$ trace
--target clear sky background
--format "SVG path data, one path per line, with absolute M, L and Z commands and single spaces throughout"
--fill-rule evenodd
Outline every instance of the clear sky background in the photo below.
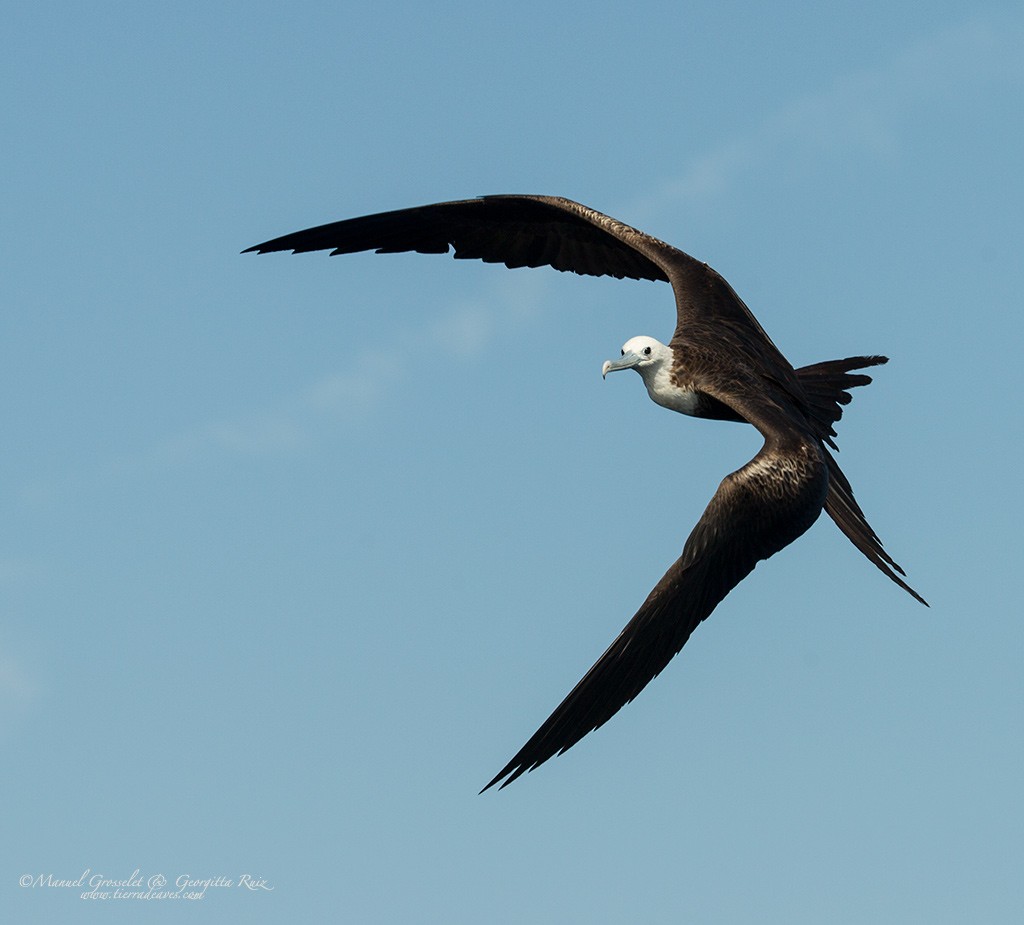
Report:
M 0 904 L 9 922 L 358 922 L 933 923 L 1018 921 L 1024 902 L 1021 351 L 1024 346 L 1024 13 L 1017 3 L 696 3 L 6 4 L 0 60 L 2 199 L 0 386 L 0 730 L 4 756 Z M 239 256 L 243 247 L 316 223 L 422 203 L 505 191 L 568 195 L 706 259 L 727 277 L 795 365 L 874 351 L 893 358 L 856 397 L 840 427 L 841 461 L 871 522 L 932 608 L 922 608 L 859 555 L 827 518 L 735 589 L 660 678 L 596 734 L 502 792 L 476 793 L 524 742 L 618 632 L 677 554 L 721 478 L 757 452 L 754 429 L 675 416 L 652 404 L 635 374 L 600 379 L 600 364 L 636 333 L 669 338 L 675 321 L 668 286 L 472 264 L 435 256 Z M 212 887 L 200 902 L 83 900 L 76 889 L 18 887 L 22 875 L 77 879 L 85 870 L 108 877 L 264 877 L 274 892 Z

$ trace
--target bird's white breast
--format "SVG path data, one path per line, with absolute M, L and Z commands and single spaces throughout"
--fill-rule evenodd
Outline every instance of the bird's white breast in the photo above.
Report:
M 651 371 L 651 375 L 643 375 L 644 381 L 651 399 L 660 405 L 674 411 L 689 415 L 696 415 L 699 402 L 698 394 L 691 389 L 682 388 L 674 382 L 670 373 L 669 364 L 666 363 Z

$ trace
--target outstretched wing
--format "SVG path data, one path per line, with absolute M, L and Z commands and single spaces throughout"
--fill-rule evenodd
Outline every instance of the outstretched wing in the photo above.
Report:
M 811 448 L 782 451 L 770 441 L 750 463 L 725 478 L 686 543 L 682 553 L 614 642 L 511 761 L 485 786 L 484 791 L 503 780 L 501 787 L 567 749 L 605 722 L 636 697 L 681 649 L 695 629 L 755 566 L 796 539 L 811 526 L 821 512 L 828 480 L 824 459 Z
M 748 337 L 759 353 L 767 350 L 786 375 L 793 371 L 743 302 L 721 275 L 704 263 L 678 249 L 598 211 L 563 197 L 528 195 L 497 195 L 391 211 L 335 222 L 296 232 L 248 248 L 244 253 L 331 251 L 331 256 L 372 250 L 378 253 L 414 252 L 443 254 L 454 248 L 454 257 L 503 264 L 510 268 L 547 266 L 583 275 L 669 281 L 675 291 L 677 312 L 677 336 L 694 322 L 721 323 Z
M 667 281 L 668 275 L 661 265 L 674 248 L 594 210 L 560 197 L 509 195 L 448 202 L 386 212 L 336 222 L 289 234 L 250 248 L 243 252 L 307 251 L 330 250 L 331 256 L 371 250 L 381 253 L 409 252 L 446 253 L 453 247 L 457 258 L 503 263 L 510 268 L 549 266 L 578 274 Z

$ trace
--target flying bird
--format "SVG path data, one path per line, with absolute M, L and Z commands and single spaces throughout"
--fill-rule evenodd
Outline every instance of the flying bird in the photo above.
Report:
M 345 220 L 303 230 L 248 248 L 244 253 L 331 251 L 331 256 L 364 251 L 438 253 L 502 264 L 510 268 L 547 266 L 584 275 L 664 281 L 672 285 L 678 321 L 668 345 L 648 336 L 633 337 L 624 344 L 619 357 L 604 363 L 602 374 L 631 368 L 640 375 L 651 398 L 661 406 L 690 416 L 750 423 L 764 436 L 763 447 L 746 465 L 725 477 L 687 540 L 681 554 L 605 652 L 516 755 L 483 789 L 504 785 L 568 749 L 632 701 L 683 647 L 694 630 L 754 567 L 804 534 L 824 509 L 853 544 L 890 579 L 927 607 L 925 600 L 905 582 L 903 569 L 891 558 L 868 523 L 831 451 L 836 450 L 834 425 L 851 399 L 849 390 L 872 382 L 860 370 L 888 362 L 885 356 L 859 356 L 793 368 L 726 280 L 708 265 L 667 244 L 599 212 L 563 197 L 504 195 L 426 205 Z

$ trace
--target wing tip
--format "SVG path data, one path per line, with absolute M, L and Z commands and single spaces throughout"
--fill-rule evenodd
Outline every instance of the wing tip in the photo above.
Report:
M 276 239 L 251 246 L 240 252 L 242 254 L 254 253 L 259 254 L 266 254 L 292 249 L 288 247 L 277 246 Z M 292 253 L 299 253 L 299 250 L 292 250 Z
M 478 795 L 481 795 L 493 787 L 500 782 L 499 791 L 503 789 L 510 784 L 525 772 L 532 769 L 524 764 L 518 763 L 514 760 L 507 765 L 487 784 L 480 790 Z

